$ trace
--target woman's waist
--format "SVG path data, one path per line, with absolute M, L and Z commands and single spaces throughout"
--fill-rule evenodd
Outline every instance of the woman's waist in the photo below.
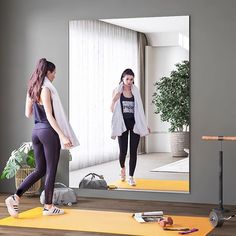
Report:
M 36 122 L 34 125 L 34 129 L 51 128 L 52 128 L 49 122 Z
M 135 123 L 135 121 L 134 117 L 130 117 L 126 118 L 124 116 L 124 122 L 126 123 L 130 123 L 128 124 L 132 123 Z

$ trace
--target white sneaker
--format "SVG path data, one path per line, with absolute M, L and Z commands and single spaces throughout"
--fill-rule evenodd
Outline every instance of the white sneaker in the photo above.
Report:
M 121 181 L 125 181 L 126 177 L 126 174 L 125 167 L 121 169 L 121 173 L 120 175 L 121 177 L 120 176 Z
M 131 175 L 128 180 L 128 184 L 132 186 L 136 186 L 136 184 L 133 177 Z
M 9 196 L 6 200 L 5 198 L 5 203 L 8 211 L 11 216 L 15 218 L 19 217 L 18 216 L 18 210 L 19 202 L 15 196 L 13 195 Z
M 55 206 L 52 206 L 52 207 L 48 209 L 46 208 L 44 208 L 43 213 L 44 216 L 47 216 L 60 215 L 64 214 L 64 210 L 59 208 Z

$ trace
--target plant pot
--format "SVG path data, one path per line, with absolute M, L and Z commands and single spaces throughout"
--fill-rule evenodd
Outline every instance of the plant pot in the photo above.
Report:
M 172 156 L 179 157 L 187 157 L 188 155 L 188 153 L 183 150 L 185 149 L 189 149 L 189 132 L 172 132 L 171 134 L 170 132 L 171 143 L 170 141 L 171 147 Z
M 18 189 L 20 185 L 28 175 L 32 173 L 32 172 L 36 169 L 28 167 L 23 167 L 25 168 L 20 168 L 17 172 L 15 176 L 15 185 L 17 189 Z M 41 179 L 40 179 L 29 188 L 24 194 L 28 196 L 33 196 L 37 194 L 38 194 L 39 191 L 41 186 Z

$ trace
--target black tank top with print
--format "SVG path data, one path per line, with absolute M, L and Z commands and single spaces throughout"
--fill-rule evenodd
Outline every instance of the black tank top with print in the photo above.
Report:
M 122 92 L 120 99 L 123 116 L 123 118 L 126 119 L 134 119 L 134 96 L 133 96 L 130 98 L 125 97 Z

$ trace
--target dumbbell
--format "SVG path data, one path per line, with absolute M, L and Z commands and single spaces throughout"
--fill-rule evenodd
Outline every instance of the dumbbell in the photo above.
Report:
M 170 217 L 163 217 L 165 218 L 161 218 L 158 222 L 161 227 L 166 227 L 168 225 L 173 225 L 173 219 Z
M 210 221 L 214 228 L 215 227 L 221 227 L 224 223 L 226 221 L 232 218 L 233 217 L 235 217 L 235 215 L 232 215 L 228 217 L 224 217 L 221 211 L 217 210 L 214 210 L 214 209 L 210 212 L 209 217 Z

